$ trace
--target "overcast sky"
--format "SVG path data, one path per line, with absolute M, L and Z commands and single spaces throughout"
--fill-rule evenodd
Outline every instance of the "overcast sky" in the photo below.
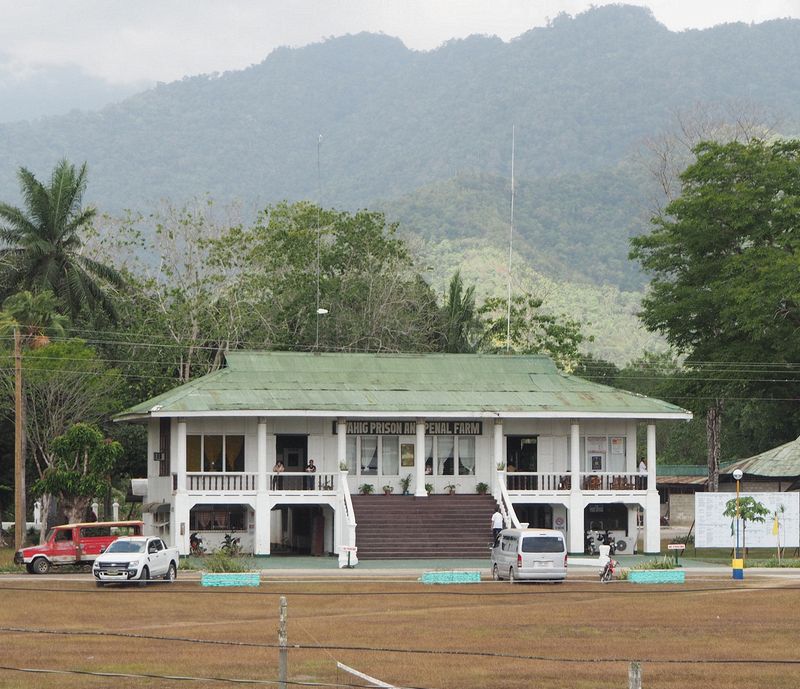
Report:
M 90 75 L 116 84 L 175 80 L 187 75 L 240 69 L 263 60 L 276 46 L 302 46 L 328 37 L 363 31 L 379 32 L 400 37 L 410 49 L 433 49 L 448 39 L 478 33 L 511 39 L 563 12 L 575 15 L 593 5 L 609 4 L 604 0 L 427 0 L 107 0 L 0 0 L 0 78 L 20 80 L 41 68 L 77 66 Z M 730 21 L 759 22 L 771 18 L 800 17 L 800 0 L 630 0 L 629 4 L 646 5 L 669 29 L 704 28 Z

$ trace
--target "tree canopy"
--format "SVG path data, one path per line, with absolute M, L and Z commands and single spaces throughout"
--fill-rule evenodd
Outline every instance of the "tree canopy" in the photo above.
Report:
M 704 142 L 693 149 L 697 160 L 681 174 L 681 194 L 653 219 L 653 233 L 632 238 L 632 254 L 653 277 L 649 292 L 643 302 L 641 316 L 648 329 L 662 333 L 684 358 L 683 391 L 687 406 L 708 417 L 709 466 L 714 477 L 719 455 L 721 413 L 727 403 L 770 401 L 772 412 L 760 418 L 772 426 L 775 444 L 788 438 L 799 417 L 792 401 L 799 377 L 795 362 L 800 361 L 800 344 L 795 333 L 799 321 L 800 287 L 796 279 L 800 254 L 800 141 L 755 141 L 724 143 Z
M 87 183 L 86 163 L 77 169 L 65 159 L 54 167 L 49 184 L 42 184 L 26 167 L 19 168 L 18 177 L 25 205 L 22 209 L 0 202 L 0 239 L 6 246 L 0 249 L 0 292 L 6 294 L 23 289 L 36 292 L 49 290 L 53 292 L 74 319 L 83 309 L 103 311 L 112 320 L 117 316 L 109 286 L 122 287 L 121 277 L 114 268 L 96 261 L 82 252 L 83 242 L 81 233 L 85 232 L 96 212 L 94 208 L 82 208 L 82 199 Z

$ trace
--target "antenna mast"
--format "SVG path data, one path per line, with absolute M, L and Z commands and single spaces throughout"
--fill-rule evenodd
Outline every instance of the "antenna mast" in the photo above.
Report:
M 515 126 L 512 124 L 512 144 L 511 167 L 511 199 L 510 218 L 509 241 L 507 300 L 507 337 L 506 348 L 507 354 L 510 350 L 510 340 L 511 302 L 511 287 L 512 265 L 512 253 L 513 241 L 514 219 L 515 183 L 514 174 L 515 152 Z
M 318 192 L 317 213 L 317 229 L 316 264 L 316 331 L 315 350 L 319 349 L 319 322 L 321 313 L 320 304 L 320 255 L 321 233 L 320 227 L 321 197 L 321 179 L 320 150 L 322 135 L 318 134 L 317 151 Z

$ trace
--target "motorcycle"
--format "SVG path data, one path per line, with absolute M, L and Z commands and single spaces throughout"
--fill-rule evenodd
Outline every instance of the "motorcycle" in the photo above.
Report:
M 600 574 L 600 579 L 601 583 L 606 583 L 612 580 L 619 563 L 612 558 L 609 557 L 601 569 Z
M 205 548 L 203 545 L 203 539 L 197 532 L 193 532 L 190 536 L 190 554 L 194 556 L 202 556 L 205 552 Z

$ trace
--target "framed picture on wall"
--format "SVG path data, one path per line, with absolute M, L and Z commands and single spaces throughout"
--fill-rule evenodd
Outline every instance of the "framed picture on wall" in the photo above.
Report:
M 603 467 L 602 468 L 603 459 L 602 455 L 591 455 L 591 471 L 602 471 Z
M 401 443 L 401 467 L 414 467 L 414 443 Z

